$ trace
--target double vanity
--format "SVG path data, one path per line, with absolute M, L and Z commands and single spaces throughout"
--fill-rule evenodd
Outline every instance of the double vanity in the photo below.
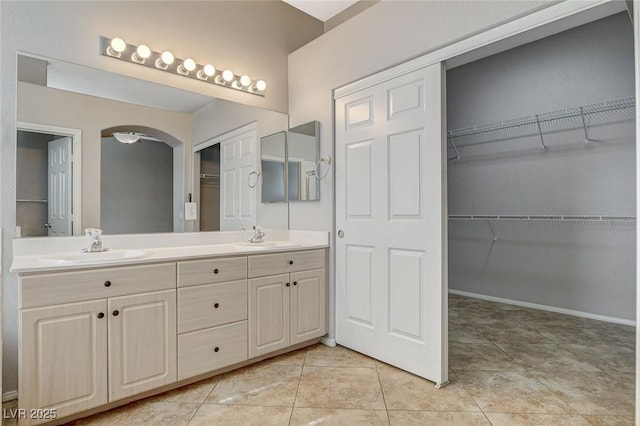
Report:
M 18 241 L 12 270 L 19 274 L 20 343 L 19 352 L 19 406 L 29 412 L 54 412 L 58 421 L 117 406 L 136 399 L 183 385 L 278 354 L 317 342 L 327 331 L 327 232 L 274 231 L 275 238 L 262 243 L 244 243 L 240 232 L 150 235 L 133 237 L 119 236 L 105 238 L 104 246 L 114 245 L 110 251 L 91 253 L 56 249 L 56 239 L 47 239 L 41 253 L 35 255 L 27 240 Z M 21 420 L 21 424 L 37 424 L 52 420 L 34 417 Z M 69 247 L 87 239 L 66 237 L 63 244 Z

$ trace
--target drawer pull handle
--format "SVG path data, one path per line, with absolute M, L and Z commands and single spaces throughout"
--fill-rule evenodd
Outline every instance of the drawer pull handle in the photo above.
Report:
M 104 313 L 101 312 L 97 314 L 97 318 L 102 319 L 104 317 Z
M 297 281 L 294 281 L 293 284 L 295 287 L 297 285 Z
M 108 280 L 104 282 L 104 286 L 106 287 L 110 287 L 112 283 L 110 283 L 112 282 Z
M 220 348 L 219 350 L 219 347 L 215 347 L 214 350 L 214 352 L 219 352 Z
M 213 270 L 214 274 L 218 274 L 219 273 L 219 269 L 217 268 Z
M 113 316 L 117 316 L 119 315 L 119 311 L 118 310 L 114 310 L 113 312 Z
M 289 287 L 290 285 L 290 284 L 288 281 L 285 285 L 287 286 L 285 287 Z
M 217 308 L 215 309 L 219 308 L 219 303 L 215 303 L 214 306 L 214 308 Z
M 293 265 L 294 264 L 293 260 L 289 260 L 289 265 Z

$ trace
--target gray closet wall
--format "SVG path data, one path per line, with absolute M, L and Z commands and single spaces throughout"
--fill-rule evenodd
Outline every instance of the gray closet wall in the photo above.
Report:
M 449 215 L 564 215 L 635 216 L 635 167 L 634 112 L 633 108 L 623 111 L 601 113 L 587 118 L 591 143 L 585 144 L 581 120 L 577 118 L 541 125 L 547 150 L 542 151 L 537 126 L 531 126 L 459 138 L 455 140 L 462 158 L 448 162 L 448 197 Z M 635 318 L 635 223 L 608 222 L 496 221 L 491 222 L 497 237 L 496 242 L 487 221 L 449 221 L 449 283 L 450 289 L 631 320 Z M 621 13 L 452 70 L 447 71 L 447 129 L 457 129 L 634 95 L 633 34 L 628 14 Z M 456 153 L 449 148 L 450 158 Z

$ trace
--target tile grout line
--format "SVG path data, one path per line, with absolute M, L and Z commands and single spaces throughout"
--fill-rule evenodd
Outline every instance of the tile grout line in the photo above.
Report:
M 300 376 L 298 377 L 298 381 L 296 389 L 296 392 L 294 397 L 290 415 L 288 425 L 291 425 L 295 408 L 295 404 L 297 399 L 299 389 L 302 376 L 306 362 L 307 355 L 309 350 L 310 349 L 306 348 L 304 350 L 304 359 L 302 363 L 302 365 L 300 369 Z
M 381 380 L 378 368 L 378 361 L 374 359 L 374 364 L 378 381 L 383 399 L 383 400 L 385 407 L 385 411 L 387 418 L 388 424 L 391 425 L 388 406 L 387 406 L 385 394 L 384 389 L 382 385 L 382 380 Z
M 187 426 L 191 423 L 197 414 L 204 405 L 208 399 L 210 395 L 211 395 L 222 379 L 228 373 L 223 373 L 218 379 L 214 385 L 208 393 L 190 418 L 188 422 L 187 421 Z

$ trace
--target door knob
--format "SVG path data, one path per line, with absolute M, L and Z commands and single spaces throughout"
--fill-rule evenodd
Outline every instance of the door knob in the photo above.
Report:
M 344 236 L 344 232 L 343 230 L 339 230 L 338 232 L 338 236 L 339 238 L 343 238 Z
M 119 315 L 119 311 L 118 310 L 114 310 L 113 312 L 113 316 L 117 316 Z
M 45 223 L 44 226 L 44 228 L 49 229 L 53 228 L 52 227 L 52 224 L 50 223 Z

